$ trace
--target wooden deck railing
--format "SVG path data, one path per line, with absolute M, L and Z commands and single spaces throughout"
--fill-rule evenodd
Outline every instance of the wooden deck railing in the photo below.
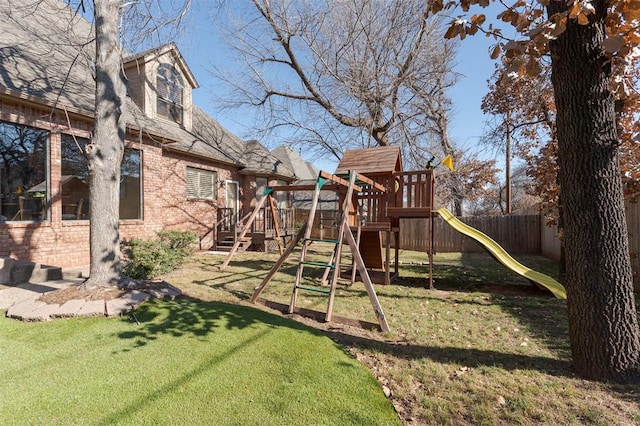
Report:
M 258 213 L 249 231 L 251 233 L 257 233 L 272 234 L 275 230 L 275 223 L 274 218 L 269 207 L 264 207 Z M 232 208 L 218 208 L 218 232 L 232 232 L 236 229 L 240 229 L 249 215 L 245 216 L 236 222 Z M 294 208 L 278 208 L 277 213 L 279 221 L 278 225 L 281 232 L 292 232 L 294 228 Z

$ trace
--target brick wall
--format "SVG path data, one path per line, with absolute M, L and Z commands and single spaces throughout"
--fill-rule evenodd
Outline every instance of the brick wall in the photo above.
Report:
M 245 183 L 245 176 L 239 175 L 236 168 L 165 151 L 160 145 L 147 140 L 140 141 L 136 135 L 127 135 L 127 145 L 141 150 L 142 158 L 142 194 L 143 216 L 142 220 L 123 220 L 120 224 L 121 239 L 154 237 L 157 231 L 165 229 L 192 230 L 202 239 L 203 248 L 210 248 L 213 243 L 217 207 L 225 204 L 226 195 L 224 182 L 228 179 L 238 181 L 241 189 L 240 201 L 245 200 L 242 188 Z M 0 119 L 50 130 L 50 197 L 49 220 L 40 222 L 0 222 L 0 256 L 32 261 L 39 263 L 64 267 L 85 266 L 89 264 L 89 221 L 62 221 L 62 204 L 60 196 L 61 162 L 60 153 L 61 133 L 74 133 L 79 136 L 88 137 L 91 122 L 71 120 L 68 127 L 66 117 L 53 117 L 53 121 L 49 123 L 50 111 L 43 110 L 0 99 Z M 187 165 L 217 172 L 217 200 L 187 200 L 185 178 Z

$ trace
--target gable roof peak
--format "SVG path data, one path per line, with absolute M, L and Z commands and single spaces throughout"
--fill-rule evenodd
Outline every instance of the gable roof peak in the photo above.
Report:
M 173 41 L 165 44 L 145 50 L 136 54 L 131 55 L 123 59 L 124 67 L 134 62 L 141 62 L 145 63 L 153 60 L 168 53 L 173 56 L 183 74 L 187 79 L 189 83 L 194 89 L 199 87 L 198 83 L 183 57 L 177 46 Z

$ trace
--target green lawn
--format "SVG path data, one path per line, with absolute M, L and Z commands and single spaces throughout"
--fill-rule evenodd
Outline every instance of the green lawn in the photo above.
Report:
M 400 423 L 389 400 L 385 398 L 381 386 L 367 369 L 322 333 L 293 321 L 249 307 L 217 302 L 176 301 L 147 302 L 135 312 L 135 318 L 117 318 L 69 319 L 43 323 L 24 323 L 4 318 L 0 318 L 0 378 L 0 423 L 16 425 L 129 424 L 216 425 L 316 424 L 321 425 L 383 425 Z
M 440 253 L 435 256 L 434 275 L 435 290 L 425 289 L 428 267 L 425 253 L 402 252 L 401 278 L 389 286 L 376 285 L 376 290 L 391 329 L 389 333 L 359 330 L 338 324 L 325 324 L 299 319 L 320 329 L 343 346 L 389 388 L 394 406 L 406 424 L 451 425 L 501 425 L 506 424 L 543 425 L 640 425 L 640 386 L 621 386 L 582 380 L 572 373 L 565 301 L 556 299 L 533 286 L 525 279 L 503 267 L 485 253 Z M 277 253 L 244 253 L 235 257 L 223 273 L 217 269 L 224 259 L 220 256 L 199 255 L 188 265 L 165 278 L 194 298 L 244 304 L 278 257 Z M 335 301 L 335 315 L 376 322 L 362 282 L 351 286 L 340 284 Z M 298 256 L 294 253 L 262 294 L 265 299 L 286 304 L 290 298 Z M 540 256 L 516 256 L 517 261 L 551 276 L 557 276 L 557 264 Z M 322 311 L 326 308 L 326 295 L 301 291 L 299 306 Z M 319 244 L 313 244 L 311 260 L 322 260 L 327 251 Z
M 224 273 L 218 270 L 224 257 L 201 254 L 165 279 L 183 290 L 188 299 L 144 304 L 135 313 L 137 319 L 78 319 L 28 324 L 0 317 L 0 378 L 0 424 L 97 424 L 380 425 L 404 423 L 414 425 L 640 425 L 640 385 L 623 386 L 582 380 L 572 373 L 565 301 L 555 299 L 495 262 L 488 254 L 437 253 L 434 268 L 435 291 L 425 288 L 428 269 L 425 253 L 402 252 L 399 279 L 389 286 L 376 285 L 376 290 L 392 331 L 387 333 L 313 321 L 293 315 L 294 321 L 247 302 L 278 257 L 277 253 L 244 253 L 236 256 Z M 376 322 L 362 282 L 338 286 L 334 315 Z M 262 294 L 266 300 L 289 303 L 298 256 L 294 253 Z M 521 263 L 552 276 L 558 274 L 556 264 L 540 256 L 515 256 Z M 326 308 L 326 295 L 301 291 L 299 306 L 322 311 Z M 323 261 L 327 247 L 314 243 L 309 260 Z

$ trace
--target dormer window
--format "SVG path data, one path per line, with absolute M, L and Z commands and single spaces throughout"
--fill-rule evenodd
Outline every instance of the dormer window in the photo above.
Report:
M 175 68 L 167 64 L 162 64 L 158 67 L 156 88 L 157 92 L 157 116 L 174 122 L 178 124 L 183 124 L 183 80 Z

